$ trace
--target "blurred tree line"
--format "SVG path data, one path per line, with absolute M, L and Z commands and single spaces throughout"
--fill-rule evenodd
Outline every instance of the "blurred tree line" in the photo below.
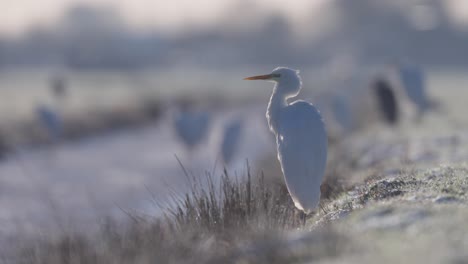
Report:
M 244 14 L 235 16 L 227 15 L 216 25 L 205 28 L 188 28 L 178 35 L 169 35 L 156 31 L 135 31 L 125 23 L 117 10 L 107 7 L 98 7 L 83 5 L 74 6 L 65 12 L 61 20 L 51 27 L 33 27 L 20 38 L 0 38 L 0 67 L 57 65 L 77 69 L 133 69 L 183 64 L 192 64 L 202 67 L 231 67 L 256 64 L 318 65 L 338 53 L 351 53 L 358 63 L 367 64 L 387 62 L 401 58 L 407 58 L 429 66 L 467 66 L 468 56 L 464 50 L 468 41 L 468 32 L 453 26 L 450 16 L 441 1 L 435 0 L 398 2 L 390 0 L 339 0 L 331 1 L 320 10 L 310 10 L 310 14 L 300 26 L 291 24 L 287 17 L 278 13 L 263 13 L 248 1 L 243 0 L 238 2 L 229 9 L 229 14 Z

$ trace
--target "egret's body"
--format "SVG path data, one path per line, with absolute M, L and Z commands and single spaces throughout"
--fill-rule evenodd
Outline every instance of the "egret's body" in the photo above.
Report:
M 225 125 L 223 133 L 223 138 L 221 144 L 221 153 L 224 164 L 229 164 L 233 159 L 235 154 L 239 147 L 243 123 L 242 119 L 238 118 L 232 120 Z
M 320 186 L 324 176 L 327 158 L 327 137 L 323 120 L 318 110 L 310 103 L 303 101 L 296 101 L 289 104 L 287 100 L 297 96 L 301 89 L 302 83 L 297 71 L 286 68 L 277 68 L 271 74 L 246 78 L 248 80 L 255 80 L 260 79 L 273 81 L 276 83 L 268 106 L 266 115 L 270 129 L 276 137 L 278 156 L 287 187 L 296 207 L 308 213 L 316 209 L 320 200 Z
M 190 110 L 185 110 L 178 112 L 174 118 L 174 124 L 176 132 L 180 139 L 186 146 L 190 151 L 194 149 L 197 145 L 201 143 L 207 135 L 210 122 L 210 117 L 209 113 L 202 111 Z

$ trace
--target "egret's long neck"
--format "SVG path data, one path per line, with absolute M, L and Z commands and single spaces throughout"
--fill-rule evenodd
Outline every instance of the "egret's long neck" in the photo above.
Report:
M 278 121 L 280 117 L 280 115 L 281 109 L 287 106 L 286 95 L 282 93 L 277 84 L 274 88 L 267 108 L 267 112 L 266 115 L 269 127 L 272 132 L 277 135 L 279 130 L 279 126 Z

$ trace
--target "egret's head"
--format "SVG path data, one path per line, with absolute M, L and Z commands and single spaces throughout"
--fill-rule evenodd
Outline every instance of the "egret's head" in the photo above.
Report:
M 299 92 L 301 88 L 302 84 L 301 78 L 300 78 L 298 69 L 296 70 L 284 67 L 278 67 L 272 71 L 272 73 L 264 75 L 261 75 L 244 78 L 244 80 L 263 80 L 272 81 L 277 83 L 276 89 L 280 92 L 284 94 L 288 97 L 296 96 Z

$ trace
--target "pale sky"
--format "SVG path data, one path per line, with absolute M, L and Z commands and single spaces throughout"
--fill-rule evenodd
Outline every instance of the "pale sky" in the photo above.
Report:
M 333 0 L 0 0 L 0 34 L 18 35 L 32 25 L 37 24 L 47 25 L 56 22 L 67 8 L 77 3 L 86 3 L 91 5 L 112 6 L 116 8 L 130 25 L 139 28 L 155 28 L 172 31 L 182 28 L 186 25 L 208 25 L 213 24 L 228 13 L 229 9 L 241 2 L 246 9 L 250 5 L 262 8 L 265 12 L 274 11 L 286 14 L 293 23 L 303 20 L 308 11 Z M 448 11 L 453 15 L 453 23 L 468 26 L 468 0 L 444 0 Z M 231 13 L 234 17 L 239 14 Z M 245 15 L 250 12 L 246 11 Z
M 209 24 L 214 22 L 239 0 L 0 0 L 0 34 L 17 34 L 22 32 L 33 24 L 50 24 L 57 20 L 66 8 L 74 4 L 81 3 L 86 3 L 94 5 L 107 5 L 116 7 L 130 24 L 137 27 L 143 27 L 176 28 L 181 27 L 185 24 Z M 254 5 L 262 7 L 267 11 L 274 10 L 286 13 L 293 19 L 301 16 L 305 11 L 328 0 L 240 0 L 247 4 L 251 3 Z

